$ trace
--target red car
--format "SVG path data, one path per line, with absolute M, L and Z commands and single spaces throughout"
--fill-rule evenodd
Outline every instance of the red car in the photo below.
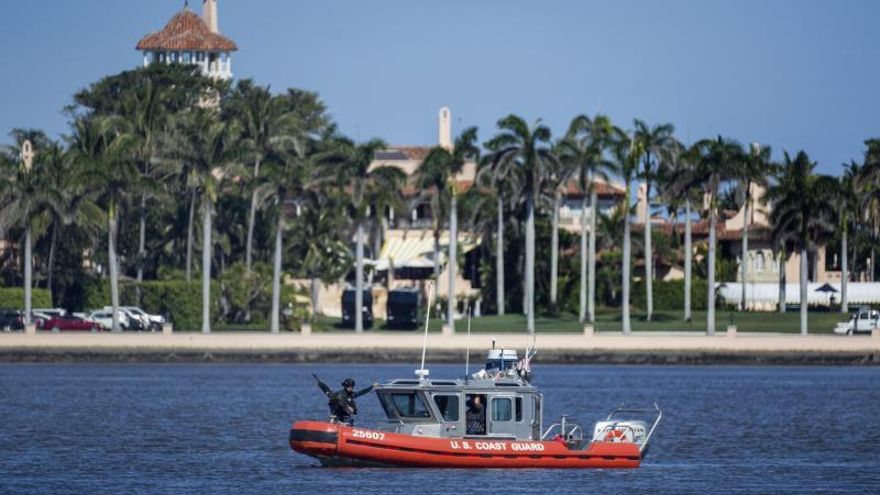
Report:
M 103 330 L 100 324 L 82 319 L 74 316 L 55 316 L 44 321 L 41 326 L 41 329 L 55 331 L 98 331 Z

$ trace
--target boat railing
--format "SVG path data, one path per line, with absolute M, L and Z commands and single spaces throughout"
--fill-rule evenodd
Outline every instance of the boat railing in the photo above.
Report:
M 656 413 L 655 418 L 643 442 L 639 445 L 640 451 L 644 451 L 648 444 L 654 432 L 662 417 L 662 411 L 655 402 L 653 409 L 647 408 L 628 408 L 622 405 L 610 412 L 605 421 L 614 421 L 614 416 L 623 413 L 628 413 L 647 414 Z
M 571 440 L 575 440 L 579 441 L 583 439 L 583 430 L 581 426 L 577 424 L 568 422 L 566 416 L 563 416 L 560 422 L 551 424 L 541 436 L 541 440 L 545 440 L 551 438 L 551 434 L 555 432 L 567 441 Z

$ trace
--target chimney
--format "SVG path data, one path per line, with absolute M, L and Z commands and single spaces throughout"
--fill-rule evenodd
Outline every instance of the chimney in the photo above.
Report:
M 439 126 L 439 135 L 438 142 L 439 146 L 443 147 L 449 150 L 451 150 L 453 146 L 452 140 L 451 121 L 451 113 L 448 107 L 442 107 L 439 112 L 439 118 L 438 122 Z
M 218 24 L 217 0 L 203 0 L 203 20 L 212 33 L 219 33 Z

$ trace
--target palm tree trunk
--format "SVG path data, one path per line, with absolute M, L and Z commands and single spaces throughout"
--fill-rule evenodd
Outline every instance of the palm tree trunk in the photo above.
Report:
M 588 259 L 588 287 L 587 310 L 589 321 L 595 324 L 595 304 L 596 282 L 596 251 L 597 229 L 598 201 L 596 189 L 591 187 L 591 191 L 590 206 L 591 210 L 590 219 L 589 244 Z
M 528 309 L 527 320 L 527 329 L 530 334 L 533 334 L 535 330 L 535 307 L 534 302 L 535 294 L 534 290 L 535 284 L 535 245 L 534 192 L 530 190 L 527 202 L 526 244 L 526 287 L 528 295 L 527 302 Z
M 31 317 L 32 303 L 32 237 L 30 225 L 26 225 L 25 229 L 24 254 L 24 297 L 25 319 L 25 324 L 29 325 L 32 321 Z
M 848 280 L 849 276 L 848 257 L 848 236 L 847 227 L 845 224 L 842 230 L 841 249 L 841 266 L 842 270 L 841 283 L 841 306 L 840 311 L 844 314 L 848 313 Z
M 812 282 L 818 282 L 818 270 L 819 266 L 818 255 L 818 249 L 813 249 L 811 255 L 812 273 L 809 280 Z
M 210 293 L 211 271 L 211 249 L 212 223 L 211 206 L 207 199 L 205 199 L 203 218 L 203 237 L 202 260 L 202 333 L 211 333 L 210 312 Z
M 588 291 L 588 265 L 587 261 L 588 249 L 588 237 L 587 196 L 585 190 L 581 206 L 581 224 L 580 247 L 580 280 L 579 303 L 579 322 L 584 323 L 587 319 Z
M 434 245 L 433 249 L 434 265 L 434 277 L 435 283 L 439 283 L 440 271 L 440 232 L 439 227 L 435 227 L 433 234 Z M 438 226 L 439 224 L 439 220 L 436 220 Z
M 653 280 L 653 252 L 651 243 L 652 239 L 651 219 L 650 208 L 650 181 L 646 181 L 646 200 L 645 230 L 644 234 L 645 238 L 644 254 L 645 266 L 645 277 L 646 299 L 647 311 L 646 320 L 651 322 L 653 313 L 653 290 L 652 286 Z
M 715 332 L 715 269 L 716 247 L 716 232 L 717 216 L 714 204 L 714 198 L 710 198 L 710 216 L 707 277 L 708 277 L 707 290 L 707 335 L 712 336 Z
M 692 233 L 691 204 L 689 198 L 685 205 L 685 226 L 684 279 L 684 321 L 689 323 L 692 319 L 691 302 L 692 266 L 692 257 L 693 253 L 692 242 Z
M 119 299 L 118 276 L 118 266 L 116 250 L 116 244 L 117 222 L 115 205 L 111 203 L 108 214 L 108 259 L 110 276 L 111 292 L 112 320 L 111 330 L 114 332 L 121 332 L 119 317 L 119 307 L 120 303 Z
M 497 314 L 502 317 L 505 313 L 504 260 L 504 220 L 503 199 L 500 193 L 498 197 L 497 214 L 496 256 L 496 296 Z
M 621 303 L 622 313 L 622 333 L 628 336 L 631 332 L 630 303 L 630 289 L 631 277 L 630 273 L 631 265 L 631 228 L 629 215 L 630 187 L 629 181 L 626 185 L 626 192 L 623 206 L 624 210 L 624 237 L 622 267 L 622 299 Z
M 557 298 L 558 292 L 557 288 L 558 278 L 558 251 L 559 243 L 558 234 L 559 224 L 560 192 L 557 190 L 555 194 L 552 216 L 551 249 L 551 274 L 550 297 L 550 302 L 551 308 L 555 311 L 557 304 Z
M 53 220 L 52 229 L 52 233 L 50 243 L 50 247 L 47 265 L 47 288 L 52 296 L 54 294 L 53 290 L 54 268 L 54 263 L 57 244 L 58 228 L 58 224 L 57 220 Z M 55 302 L 53 297 L 53 303 Z
M 196 202 L 196 196 L 195 191 L 192 191 L 190 201 L 188 216 L 187 238 L 186 259 L 186 265 L 185 269 L 187 282 L 191 282 L 192 274 L 192 261 L 194 237 L 194 221 Z
M 786 275 L 786 253 L 784 248 L 780 250 L 778 262 L 779 268 L 779 290 L 778 309 L 779 313 L 786 313 L 786 286 L 787 282 Z
M 455 324 L 454 317 L 456 304 L 455 291 L 455 284 L 457 272 L 457 198 L 454 191 L 451 198 L 449 223 L 450 227 L 449 260 L 448 262 L 449 278 L 447 304 L 447 324 L 453 333 L 455 332 Z
M 356 233 L 356 250 L 355 299 L 355 332 L 363 332 L 363 288 L 364 282 L 363 278 L 364 250 L 364 236 L 362 222 L 359 218 L 357 222 Z
M 320 301 L 320 288 L 321 280 L 314 276 L 311 280 L 311 288 L 310 286 L 312 309 L 312 317 L 313 321 L 317 315 L 321 314 Z
M 800 274 L 800 325 L 801 335 L 807 335 L 808 331 L 808 321 L 807 317 L 808 303 L 808 295 L 807 291 L 808 287 L 808 262 L 807 258 L 808 254 L 806 247 L 801 247 Z
M 248 219 L 248 226 L 246 244 L 246 269 L 247 273 L 251 273 L 252 264 L 253 240 L 257 206 L 257 191 L 253 190 L 251 197 L 251 204 Z M 261 162 L 260 160 L 255 160 L 254 167 L 254 178 L 258 178 Z
M 275 243 L 272 290 L 272 308 L 270 330 L 273 333 L 278 333 L 280 329 L 280 301 L 281 285 L 282 251 L 283 205 L 279 205 L 279 209 L 277 217 Z
M 145 255 L 146 206 L 146 195 L 142 193 L 141 197 L 139 221 L 139 243 L 138 252 L 137 275 L 136 297 L 138 305 L 142 304 L 141 284 L 143 281 L 143 276 Z
M 744 207 L 744 214 L 743 231 L 741 244 L 742 244 L 741 280 L 742 284 L 741 289 L 741 293 L 740 310 L 748 309 L 746 301 L 747 293 L 746 289 L 748 282 L 748 234 L 750 209 L 749 192 L 749 187 L 747 184 L 746 189 L 746 199 Z

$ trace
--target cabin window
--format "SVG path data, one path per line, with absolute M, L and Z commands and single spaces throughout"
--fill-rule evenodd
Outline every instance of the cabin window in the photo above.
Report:
M 435 395 L 433 398 L 436 405 L 444 421 L 455 422 L 459 420 L 459 395 Z
M 511 421 L 513 417 L 513 406 L 511 398 L 494 398 L 492 401 L 492 417 L 493 421 Z
M 523 419 L 523 412 L 522 397 L 515 397 L 515 418 L 517 422 L 521 422 Z
M 402 418 L 429 418 L 430 416 L 426 405 L 420 396 L 414 392 L 391 393 L 391 401 L 398 416 Z

